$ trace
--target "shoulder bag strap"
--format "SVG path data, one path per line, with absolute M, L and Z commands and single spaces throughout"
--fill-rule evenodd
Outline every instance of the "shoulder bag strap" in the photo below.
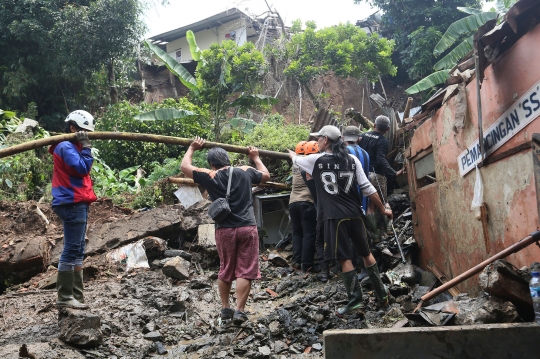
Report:
M 233 171 L 233 166 L 230 166 L 229 169 L 229 175 L 227 189 L 226 195 L 226 199 L 228 200 L 230 196 L 230 191 L 232 179 Z

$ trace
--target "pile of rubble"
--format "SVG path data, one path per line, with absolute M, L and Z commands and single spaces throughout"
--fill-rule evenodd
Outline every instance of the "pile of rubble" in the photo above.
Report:
M 221 322 L 219 314 L 221 308 L 216 282 L 219 263 L 213 239 L 213 226 L 206 215 L 206 202 L 187 211 L 175 206 L 166 206 L 100 223 L 92 223 L 88 232 L 90 256 L 84 261 L 86 302 L 91 306 L 89 311 L 65 310 L 58 312 L 53 305 L 57 296 L 54 287 L 56 269 L 52 267 L 0 297 L 0 357 L 17 357 L 18 353 L 29 353 L 25 357 L 46 358 L 58 357 L 71 358 L 141 358 L 150 357 L 223 358 L 232 357 L 255 358 L 321 358 L 324 354 L 322 331 L 330 329 L 388 328 L 461 324 L 508 322 L 527 320 L 527 304 L 519 294 L 523 284 L 527 284 L 526 273 L 515 271 L 508 275 L 510 267 L 503 264 L 486 269 L 486 290 L 492 294 L 470 299 L 466 294 L 444 293 L 415 312 L 421 296 L 439 283 L 439 276 L 408 263 L 402 263 L 393 236 L 378 244 L 376 252 L 384 281 L 393 296 L 388 308 L 379 308 L 368 277 L 362 280 L 365 309 L 341 318 L 335 315 L 336 309 L 347 302 L 345 290 L 337 272 L 327 283 L 318 282 L 315 274 L 297 271 L 286 265 L 291 252 L 268 250 L 261 254 L 261 280 L 254 283 L 246 308 L 250 320 L 241 326 Z M 403 216 L 395 220 L 408 262 L 413 256 L 414 244 L 406 210 Z M 138 242 L 145 248 L 143 261 L 133 260 L 129 255 L 117 257 L 128 244 L 135 248 Z M 511 293 L 496 292 L 500 281 L 512 279 L 515 283 L 515 291 Z M 49 263 L 54 263 L 55 247 Z

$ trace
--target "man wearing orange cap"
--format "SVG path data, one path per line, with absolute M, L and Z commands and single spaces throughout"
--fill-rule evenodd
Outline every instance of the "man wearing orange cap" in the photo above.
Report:
M 289 212 L 293 229 L 292 240 L 293 248 L 292 267 L 298 269 L 305 271 L 313 271 L 314 263 L 316 227 L 317 212 L 315 206 L 313 197 L 306 183 L 302 177 L 300 168 L 293 166 L 293 170 L 292 189 L 289 204 Z M 308 145 L 306 141 L 301 141 L 296 146 L 295 153 L 302 156 L 306 154 L 306 148 Z

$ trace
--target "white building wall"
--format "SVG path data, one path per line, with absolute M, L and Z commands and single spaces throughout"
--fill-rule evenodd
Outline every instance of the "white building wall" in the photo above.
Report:
M 245 19 L 238 19 L 224 24 L 216 28 L 203 30 L 195 33 L 197 44 L 201 50 L 209 49 L 212 43 L 217 43 L 221 44 L 224 41 L 231 39 L 231 34 L 234 30 L 234 39 L 238 45 L 243 45 L 247 40 L 248 37 L 256 33 L 252 28 L 247 28 Z M 182 49 L 182 62 L 188 62 L 192 60 L 192 57 L 186 37 L 184 37 L 170 42 L 166 44 L 166 52 L 175 59 L 175 54 L 178 49 Z

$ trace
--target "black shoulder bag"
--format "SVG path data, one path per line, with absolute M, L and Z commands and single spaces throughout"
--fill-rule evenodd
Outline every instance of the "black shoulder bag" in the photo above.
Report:
M 226 196 L 225 198 L 219 198 L 212 202 L 208 209 L 208 215 L 217 223 L 221 223 L 231 212 L 231 210 L 228 201 L 230 195 L 230 191 L 231 183 L 233 172 L 233 166 L 230 165 L 228 182 Z

